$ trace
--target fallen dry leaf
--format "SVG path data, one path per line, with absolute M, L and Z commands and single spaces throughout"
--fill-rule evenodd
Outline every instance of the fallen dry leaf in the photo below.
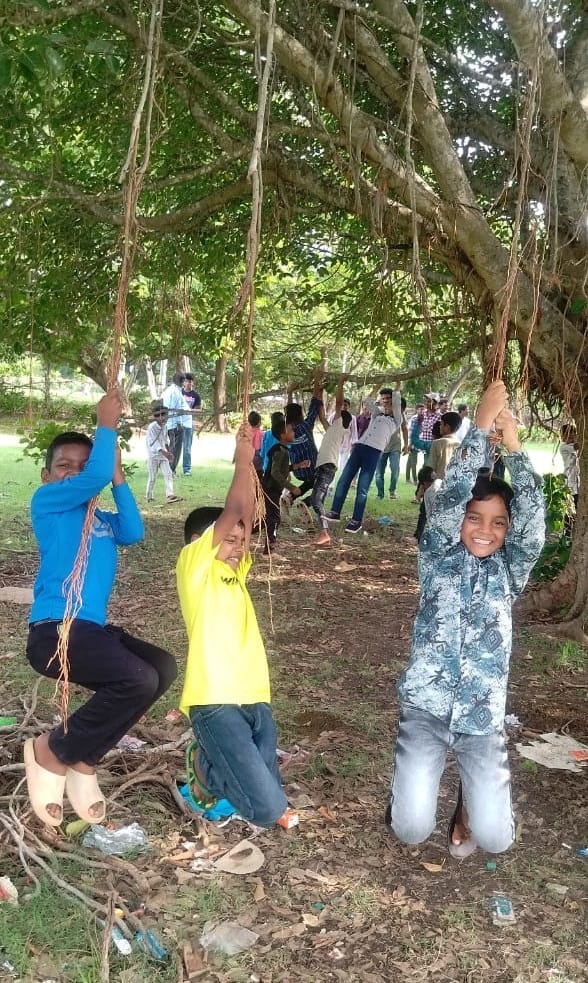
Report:
M 307 913 L 302 913 L 302 920 L 305 926 L 310 927 L 318 927 L 320 923 L 320 920 L 318 916 L 313 914 Z
M 318 808 L 318 813 L 329 822 L 333 823 L 337 823 L 337 819 L 336 815 L 327 808 L 329 807 L 322 806 Z
M 357 569 L 357 564 L 350 564 L 345 561 L 340 562 L 342 563 L 337 564 L 333 569 L 337 572 L 342 572 L 344 573 L 353 571 Z
M 298 922 L 272 933 L 272 938 L 278 941 L 282 941 L 305 934 L 306 928 L 304 922 Z
M 421 861 L 419 865 L 429 872 L 434 873 L 439 873 L 443 871 L 445 866 L 445 862 L 440 863 L 435 863 L 431 862 Z
M 265 890 L 263 882 L 261 879 L 257 879 L 254 894 L 254 901 L 259 902 L 265 898 Z

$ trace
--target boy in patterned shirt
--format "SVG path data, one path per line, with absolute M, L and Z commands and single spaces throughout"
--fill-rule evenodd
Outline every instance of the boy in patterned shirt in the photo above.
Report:
M 435 828 L 438 790 L 448 748 L 454 751 L 460 775 L 458 802 L 449 830 L 449 852 L 460 859 L 471 854 L 478 845 L 489 852 L 500 853 L 512 844 L 514 833 L 509 770 L 503 730 L 512 630 L 510 609 L 526 583 L 543 546 L 545 529 L 541 481 L 534 473 L 528 455 L 521 451 L 515 419 L 508 409 L 505 385 L 497 380 L 483 394 L 475 423 L 449 465 L 419 544 L 420 605 L 415 619 L 410 662 L 399 682 L 400 712 L 391 800 L 385 819 L 400 840 L 412 844 L 424 841 Z M 513 488 L 504 481 L 477 473 L 486 463 L 489 430 L 495 425 L 500 432 Z

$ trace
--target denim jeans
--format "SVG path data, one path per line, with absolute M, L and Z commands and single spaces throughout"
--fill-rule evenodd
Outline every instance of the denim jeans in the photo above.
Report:
M 193 427 L 183 427 L 182 449 L 183 451 L 183 473 L 188 474 L 191 470 L 191 459 L 193 436 Z
M 415 449 L 411 449 L 407 457 L 405 473 L 406 483 L 410 482 L 417 483 L 418 459 L 419 451 Z
M 249 705 L 212 705 L 191 707 L 190 718 L 199 747 L 198 763 L 205 782 L 210 791 L 219 797 L 228 799 L 242 817 L 259 826 L 272 827 L 288 806 L 282 787 L 276 754 L 277 734 L 270 707 L 266 702 Z
M 379 499 L 384 497 L 385 473 L 388 462 L 390 467 L 390 482 L 389 491 L 390 495 L 395 494 L 400 470 L 400 459 L 401 453 L 399 449 L 382 453 L 376 467 L 375 476 L 375 481 Z
M 452 749 L 457 761 L 472 837 L 481 848 L 494 854 L 508 850 L 514 839 L 514 821 L 511 802 L 510 774 L 503 732 L 487 735 L 455 734 L 450 732 L 445 722 L 418 708 L 405 704 L 401 708 L 395 758 L 391 802 L 391 825 L 396 836 L 404 843 L 415 844 L 426 840 L 435 828 L 438 792 L 448 749 Z
M 381 452 L 377 449 L 357 442 L 353 447 L 350 455 L 336 486 L 332 507 L 332 511 L 339 516 L 352 482 L 358 472 L 357 488 L 352 519 L 360 524 L 364 513 L 369 490 Z
M 325 511 L 324 502 L 329 488 L 332 482 L 336 472 L 336 464 L 325 464 L 317 467 L 315 474 L 315 481 L 312 492 L 310 504 L 316 513 L 318 522 L 319 528 L 323 529 L 328 529 L 328 524 L 326 519 L 324 519 Z

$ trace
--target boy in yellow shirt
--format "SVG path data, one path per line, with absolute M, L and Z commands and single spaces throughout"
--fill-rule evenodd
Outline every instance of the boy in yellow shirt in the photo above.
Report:
M 250 424 L 242 424 L 237 435 L 234 476 L 223 509 L 207 507 L 194 510 L 186 520 L 184 532 L 185 545 L 180 554 L 176 568 L 179 599 L 189 639 L 189 650 L 180 708 L 190 719 L 196 739 L 187 751 L 188 778 L 195 804 L 206 809 L 215 799 L 226 798 L 243 818 L 258 826 L 271 827 L 288 808 L 281 782 L 276 754 L 277 734 L 270 707 L 270 687 L 266 654 L 245 580 L 252 563 L 249 547 L 254 507 L 254 488 L 251 467 L 254 452 Z

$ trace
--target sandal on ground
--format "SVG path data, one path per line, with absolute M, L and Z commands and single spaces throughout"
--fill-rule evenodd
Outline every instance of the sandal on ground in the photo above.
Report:
M 188 744 L 185 754 L 185 761 L 187 777 L 187 783 L 190 801 L 196 809 L 204 811 L 213 807 L 216 803 L 217 799 L 201 781 L 198 776 L 196 770 L 195 759 L 199 749 L 197 741 L 193 740 Z
M 459 860 L 465 859 L 473 854 L 477 849 L 477 844 L 471 835 L 461 843 L 454 843 L 452 838 L 456 823 L 461 814 L 463 806 L 463 800 L 462 785 L 460 780 L 458 793 L 457 804 L 449 824 L 448 831 L 448 850 L 451 856 Z
M 61 824 L 63 816 L 62 806 L 65 784 L 65 775 L 58 775 L 42 767 L 36 760 L 34 745 L 34 741 L 31 737 L 24 742 L 24 760 L 29 799 L 34 812 L 42 821 L 51 826 L 57 827 Z M 58 805 L 62 813 L 59 818 L 52 817 L 47 809 L 47 805 Z
M 96 774 L 88 775 L 69 768 L 66 775 L 66 788 L 67 796 L 73 809 L 80 818 L 91 824 L 99 824 L 103 822 L 106 816 L 106 802 L 97 780 Z M 102 809 L 98 813 L 90 812 L 90 808 L 97 805 L 101 805 Z

